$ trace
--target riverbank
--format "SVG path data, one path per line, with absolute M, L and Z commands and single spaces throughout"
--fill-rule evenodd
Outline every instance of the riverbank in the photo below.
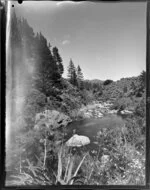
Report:
M 98 102 L 94 101 L 94 102 L 86 106 L 83 106 L 79 111 L 79 112 L 83 119 L 90 118 L 101 118 L 110 114 L 117 114 L 119 113 L 121 115 L 133 114 L 133 112 L 128 110 L 121 110 L 111 109 L 113 105 L 114 104 L 108 101 L 109 102 Z
M 79 110 L 82 114 L 84 118 L 101 118 L 109 114 L 115 114 L 119 111 L 117 110 L 112 110 L 110 109 L 113 104 L 112 103 L 104 102 L 93 102 L 93 103 L 83 107 Z

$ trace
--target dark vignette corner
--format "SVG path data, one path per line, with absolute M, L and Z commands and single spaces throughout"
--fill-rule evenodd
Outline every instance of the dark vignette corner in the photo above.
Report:
M 1 43 L 1 46 L 0 51 L 1 49 L 0 57 L 1 59 L 0 64 L 1 62 L 0 73 L 1 80 L 0 89 L 0 93 L 2 89 L 2 92 L 0 96 L 0 119 L 1 123 L 0 130 L 1 140 L 0 145 L 0 177 L 1 181 L 0 184 L 1 190 L 4 185 L 5 171 L 5 166 L 4 162 L 5 158 L 5 90 L 6 84 L 5 86 L 6 78 L 5 76 L 6 72 L 6 53 L 5 49 L 6 41 L 6 6 L 6 2 L 4 3 L 5 2 L 1 3 L 0 1 L 0 16 L 1 14 L 0 21 L 0 30 L 1 35 L 0 39 Z M 2 106 L 2 111 L 1 109 Z
M 147 85 L 147 91 L 146 95 L 147 99 L 146 110 L 147 125 L 146 130 L 146 183 L 148 188 L 150 188 L 150 145 L 149 147 L 150 141 L 150 132 L 149 128 L 150 122 L 150 1 L 147 1 L 147 24 L 146 22 L 147 26 L 147 37 L 146 41 L 147 45 L 146 58 L 146 63 L 147 77 L 146 81 Z

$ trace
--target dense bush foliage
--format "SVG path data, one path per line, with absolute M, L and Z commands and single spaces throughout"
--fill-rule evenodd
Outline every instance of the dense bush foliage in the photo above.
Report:
M 103 85 L 108 85 L 112 83 L 113 81 L 109 79 L 104 81 Z

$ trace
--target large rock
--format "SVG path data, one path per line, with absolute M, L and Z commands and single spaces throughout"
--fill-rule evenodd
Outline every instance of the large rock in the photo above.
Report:
M 39 113 L 36 114 L 35 119 L 35 124 L 34 128 L 38 130 L 44 127 L 46 127 L 48 129 L 56 129 L 60 127 L 64 127 L 68 125 L 68 123 L 70 123 L 72 121 L 69 116 L 66 115 L 55 110 L 46 110 L 46 111 Z
M 92 113 L 88 112 L 84 113 L 83 114 L 84 118 L 92 118 L 93 117 Z
M 90 139 L 86 136 L 82 136 L 80 135 L 74 134 L 66 143 L 67 146 L 74 147 L 80 147 L 86 145 L 90 143 Z
M 111 114 L 115 114 L 119 111 L 117 110 L 109 110 L 108 113 Z
M 123 110 L 122 109 L 121 114 L 133 114 L 133 112 L 128 110 Z

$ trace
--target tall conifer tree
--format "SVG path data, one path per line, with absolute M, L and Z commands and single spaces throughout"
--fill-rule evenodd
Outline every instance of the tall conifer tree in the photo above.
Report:
M 77 71 L 77 79 L 78 87 L 81 89 L 83 89 L 83 79 L 84 79 L 82 71 L 79 65 L 78 64 Z
M 37 35 L 36 38 L 38 41 L 37 40 L 36 45 L 37 43 L 35 56 L 36 62 L 36 66 L 35 81 L 36 87 L 42 92 L 48 96 L 52 93 L 52 86 L 57 85 L 60 81 L 61 76 L 58 70 L 57 64 L 56 63 L 49 48 L 47 44 L 47 41 L 44 36 L 41 33 Z
M 68 76 L 69 82 L 75 86 L 77 86 L 77 76 L 75 67 L 73 62 L 71 58 L 69 63 L 68 70 Z
M 57 47 L 54 47 L 52 51 L 53 53 L 53 57 L 56 62 L 57 66 L 58 66 L 58 70 L 61 76 L 62 76 L 62 75 L 64 71 L 64 69 L 61 56 L 60 55 Z

